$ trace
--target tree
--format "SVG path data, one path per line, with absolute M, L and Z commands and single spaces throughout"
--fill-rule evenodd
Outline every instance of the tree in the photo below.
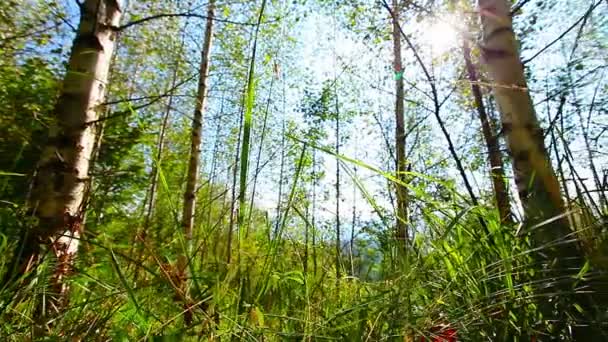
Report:
M 476 71 L 471 59 L 471 51 L 467 41 L 463 41 L 463 51 L 465 64 L 473 95 L 477 112 L 481 123 L 482 131 L 488 153 L 488 158 L 490 166 L 490 176 L 494 192 L 495 201 L 500 215 L 501 222 L 506 223 L 512 223 L 512 217 L 508 193 L 506 187 L 503 161 L 498 140 L 498 136 L 493 128 L 484 103 Z
M 205 106 L 208 88 L 207 82 L 209 70 L 209 62 L 212 38 L 213 36 L 213 21 L 215 6 L 215 0 L 211 0 L 208 4 L 207 17 L 199 72 L 199 78 L 196 103 L 192 125 L 190 154 L 186 184 L 186 189 L 184 195 L 184 204 L 182 216 L 182 224 L 187 242 L 192 239 L 192 230 L 194 219 L 194 211 L 196 195 L 196 190 L 200 159 L 200 150 L 202 131 L 202 125 L 203 117 L 202 112 Z
M 395 120 L 396 124 L 395 136 L 396 170 L 397 178 L 401 183 L 406 183 L 406 175 L 407 167 L 405 147 L 405 142 L 404 103 L 404 70 L 402 65 L 401 50 L 401 37 L 399 25 L 399 14 L 400 8 L 397 0 L 393 0 L 392 33 L 395 82 L 395 88 L 396 92 L 395 99 Z M 408 235 L 408 231 L 407 227 L 408 221 L 407 194 L 407 188 L 402 184 L 395 184 L 396 200 L 397 204 L 396 217 L 396 238 L 400 248 L 405 248 L 407 243 Z
M 563 301 L 568 298 L 573 289 L 572 273 L 582 267 L 584 255 L 569 236 L 571 232 L 558 181 L 553 170 L 544 142 L 544 135 L 537 118 L 524 73 L 510 14 L 510 2 L 505 0 L 480 0 L 478 4 L 481 17 L 483 36 L 482 56 L 492 81 L 492 88 L 501 114 L 502 130 L 506 138 L 508 147 L 513 160 L 513 169 L 520 199 L 524 207 L 525 225 L 531 232 L 534 246 L 541 250 L 533 254 L 543 267 L 548 268 L 547 272 L 541 272 L 542 281 L 551 281 L 540 291 L 545 292 L 564 291 L 555 301 L 541 301 L 541 311 L 547 320 L 557 312 L 558 316 L 557 329 L 564 329 L 565 319 L 563 308 Z M 593 301 L 588 295 L 574 293 L 570 298 L 582 306 L 584 315 L 593 315 L 595 310 Z M 593 329 L 577 327 L 574 333 L 575 340 L 588 341 L 598 332 Z M 597 286 L 601 281 L 591 288 L 598 291 L 597 300 L 605 296 Z
M 27 273 L 33 270 L 39 262 L 42 255 L 41 245 L 47 245 L 58 260 L 52 280 L 54 296 L 61 301 L 68 289 L 63 279 L 70 272 L 84 227 L 83 220 L 88 192 L 90 160 L 96 138 L 96 126 L 101 106 L 105 99 L 106 85 L 117 34 L 115 30 L 119 23 L 122 14 L 119 3 L 115 0 L 87 0 L 80 5 L 80 23 L 73 44 L 67 70 L 63 82 L 63 88 L 54 109 L 55 121 L 49 131 L 49 139 L 41 154 L 32 187 L 28 205 L 29 210 L 38 220 L 36 226 L 24 232 L 23 249 L 17 252 L 16 265 L 19 274 Z
M 520 199 L 523 203 L 528 228 L 547 220 L 555 219 L 548 229 L 538 229 L 535 234 L 538 243 L 542 245 L 564 237 L 570 232 L 564 213 L 564 205 L 559 186 L 544 145 L 544 137 L 529 93 L 512 26 L 509 1 L 499 0 L 480 0 L 479 7 L 482 19 L 483 39 L 482 56 L 492 82 L 492 87 L 501 115 L 502 130 L 507 142 L 508 148 L 513 159 L 513 169 Z M 563 252 L 555 255 L 570 256 L 579 255 L 571 249 L 560 247 Z

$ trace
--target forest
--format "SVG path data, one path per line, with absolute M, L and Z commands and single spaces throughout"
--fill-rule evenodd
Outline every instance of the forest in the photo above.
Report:
M 608 22 L 608 0 L 2 0 L 0 4 L 0 337 L 1 341 L 454 341 L 608 341 Z

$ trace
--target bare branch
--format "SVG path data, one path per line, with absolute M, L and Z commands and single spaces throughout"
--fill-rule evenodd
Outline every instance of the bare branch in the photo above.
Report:
M 530 58 L 522 62 L 523 65 L 525 65 L 537 57 L 559 41 L 571 31 L 580 23 L 587 20 L 586 19 L 590 16 L 594 9 L 598 7 L 601 1 L 594 4 L 592 4 L 585 14 L 581 17 L 572 25 L 558 37 L 550 43 L 544 47 Z
M 529 2 L 531 1 L 529 0 L 523 0 L 513 6 L 511 10 L 510 15 L 512 17 L 516 15 L 521 9 L 525 5 Z
M 180 17 L 196 18 L 206 20 L 208 16 L 190 12 L 183 12 L 181 13 L 162 13 L 129 22 L 123 25 L 114 28 L 115 31 L 122 31 L 130 27 L 148 22 L 154 20 L 163 18 Z M 213 20 L 217 22 L 229 23 L 231 24 L 247 26 L 253 26 L 257 25 L 256 23 L 232 21 L 232 20 L 216 18 L 214 16 Z M 273 20 L 260 23 L 261 24 L 270 23 L 281 19 L 279 18 Z
M 126 110 L 115 112 L 111 114 L 93 121 L 89 121 L 84 125 L 92 125 L 108 120 L 123 116 L 128 115 L 137 111 L 138 110 L 145 108 L 154 104 L 158 102 L 168 94 L 170 94 L 184 84 L 194 79 L 197 75 L 194 75 L 178 83 L 164 94 L 156 97 L 149 101 L 143 104 L 138 106 L 134 106 Z M 117 103 L 116 101 L 108 103 Z

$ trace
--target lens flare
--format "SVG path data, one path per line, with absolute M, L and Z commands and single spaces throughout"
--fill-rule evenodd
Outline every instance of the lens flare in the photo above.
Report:
M 436 19 L 423 24 L 423 34 L 425 37 L 425 41 L 429 44 L 432 49 L 434 54 L 442 54 L 446 52 L 457 45 L 458 41 L 458 32 L 454 25 L 445 19 Z

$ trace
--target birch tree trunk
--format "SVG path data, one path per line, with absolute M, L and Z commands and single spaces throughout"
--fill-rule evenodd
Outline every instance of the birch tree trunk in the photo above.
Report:
M 393 32 L 393 44 L 395 83 L 396 94 L 395 101 L 395 119 L 396 125 L 395 138 L 396 166 L 397 178 L 402 182 L 406 181 L 405 173 L 406 169 L 405 136 L 404 111 L 404 91 L 403 70 L 401 54 L 401 38 L 399 26 L 399 7 L 398 0 L 393 0 L 393 16 L 392 20 Z M 396 237 L 399 247 L 403 249 L 406 245 L 408 236 L 407 227 L 408 216 L 407 199 L 407 190 L 402 184 L 395 184 L 397 208 L 396 213 Z
M 574 341 L 592 341 L 596 337 L 600 326 L 595 320 L 599 316 L 607 300 L 606 277 L 601 274 L 585 283 L 586 290 L 581 292 L 575 291 L 575 277 L 585 262 L 584 254 L 578 249 L 567 219 L 558 181 L 550 162 L 544 143 L 544 136 L 539 124 L 527 86 L 510 15 L 510 0 L 478 0 L 482 23 L 483 37 L 482 55 L 492 81 L 492 87 L 500 111 L 503 130 L 513 162 L 513 169 L 520 199 L 524 207 L 525 227 L 530 230 L 534 245 L 540 249 L 531 253 L 537 261 L 547 268 L 537 275 L 539 283 L 539 291 L 552 300 L 539 299 L 539 307 L 545 320 L 554 320 L 549 326 L 549 334 L 567 333 L 571 329 Z M 578 303 L 583 309 L 580 316 L 585 325 L 569 325 L 564 308 L 571 307 L 572 302 Z
M 203 46 L 201 54 L 201 62 L 199 72 L 199 81 L 198 85 L 197 98 L 192 125 L 191 140 L 190 156 L 187 175 L 186 190 L 184 196 L 184 204 L 182 216 L 182 224 L 186 240 L 189 241 L 192 239 L 192 230 L 194 218 L 196 191 L 197 181 L 200 163 L 202 125 L 203 117 L 202 112 L 205 106 L 208 86 L 207 84 L 209 68 L 209 60 L 213 30 L 213 19 L 215 7 L 215 0 L 210 0 L 208 5 L 206 25 Z
M 508 193 L 506 187 L 505 180 L 504 167 L 497 136 L 492 126 L 485 107 L 475 68 L 471 60 L 471 52 L 467 40 L 463 41 L 463 51 L 468 77 L 471 84 L 471 88 L 475 102 L 476 107 L 481 123 L 482 131 L 488 152 L 490 168 L 490 175 L 497 207 L 499 212 L 501 223 L 512 223 L 511 211 Z
M 535 237 L 540 244 L 549 243 L 558 238 L 562 238 L 570 232 L 566 217 L 558 217 L 564 213 L 564 205 L 558 181 L 555 175 L 545 148 L 543 132 L 539 124 L 527 86 L 512 26 L 510 11 L 510 2 L 505 0 L 479 0 L 479 8 L 482 20 L 483 38 L 482 56 L 492 81 L 492 86 L 501 116 L 502 127 L 513 162 L 514 173 L 520 199 L 524 207 L 526 221 L 529 226 L 538 224 L 549 219 L 556 219 L 546 227 L 536 229 Z
M 74 40 L 62 89 L 54 110 L 55 122 L 49 131 L 49 139 L 41 154 L 28 200 L 28 206 L 33 216 L 39 220 L 37 226 L 26 234 L 24 241 L 24 248 L 16 259 L 20 274 L 28 272 L 35 268 L 41 256 L 41 245 L 48 245 L 58 260 L 52 281 L 54 295 L 61 300 L 68 289 L 63 280 L 70 272 L 83 230 L 83 222 L 89 184 L 89 169 L 97 134 L 97 124 L 102 105 L 105 100 L 108 76 L 116 41 L 117 29 L 122 12 L 118 0 L 86 0 L 80 6 L 80 23 Z

